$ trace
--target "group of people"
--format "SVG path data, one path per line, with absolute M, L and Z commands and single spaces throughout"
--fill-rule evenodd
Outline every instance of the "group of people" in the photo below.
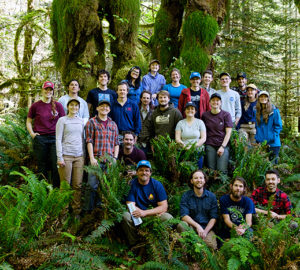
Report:
M 280 141 L 279 134 L 282 127 L 279 110 L 271 103 L 269 93 L 265 91 L 259 91 L 254 84 L 245 85 L 247 81 L 245 73 L 239 73 L 237 77 L 239 86 L 236 90 L 230 89 L 231 77 L 227 72 L 219 74 L 221 89 L 217 91 L 210 86 L 213 80 L 213 74 L 209 69 L 203 73 L 203 85 L 201 85 L 201 76 L 199 72 L 192 72 L 190 76 L 190 88 L 180 83 L 181 75 L 179 70 L 175 68 L 171 71 L 171 83 L 167 84 L 163 75 L 159 74 L 160 64 L 158 60 L 152 60 L 149 65 L 149 73 L 142 77 L 141 70 L 138 66 L 131 67 L 125 79 L 118 84 L 116 91 L 108 88 L 110 77 L 109 71 L 103 70 L 98 71 L 98 86 L 88 92 L 86 101 L 78 96 L 80 86 L 77 80 L 73 79 L 68 84 L 68 94 L 60 97 L 58 101 L 54 100 L 54 84 L 48 81 L 43 84 L 40 101 L 34 103 L 30 108 L 27 118 L 26 126 L 33 140 L 33 146 L 37 161 L 39 170 L 47 179 L 52 179 L 53 187 L 59 187 L 60 181 L 66 181 L 72 184 L 75 191 L 73 205 L 74 212 L 80 214 L 81 188 L 86 150 L 90 165 L 101 166 L 105 171 L 106 161 L 103 157 L 108 155 L 115 160 L 124 160 L 125 164 L 131 166 L 127 173 L 131 176 L 135 176 L 135 166 L 139 161 L 148 159 L 151 154 L 151 139 L 160 135 L 164 136 L 168 135 L 184 148 L 188 149 L 193 145 L 200 149 L 205 146 L 205 160 L 202 156 L 198 163 L 199 168 L 203 168 L 203 161 L 208 168 L 227 173 L 229 157 L 229 141 L 233 127 L 235 128 L 252 143 L 256 142 L 260 143 L 266 141 L 276 161 L 280 147 Z M 85 210 L 90 211 L 101 203 L 97 195 L 98 179 L 94 174 L 88 174 L 88 181 L 89 190 L 85 197 Z
M 274 222 L 284 219 L 287 215 L 291 213 L 291 203 L 286 193 L 283 192 L 277 187 L 280 182 L 280 178 L 277 170 L 268 170 L 265 175 L 265 187 L 260 187 L 254 190 L 250 198 L 245 196 L 247 187 L 246 182 L 242 177 L 238 177 L 234 178 L 230 185 L 230 190 L 229 194 L 224 195 L 219 199 L 220 211 L 223 221 L 217 234 L 224 240 L 230 238 L 232 233 L 241 236 L 251 238 L 253 231 L 252 227 L 253 217 L 256 213 L 264 215 L 270 215 Z M 218 247 L 216 234 L 214 228 L 217 221 L 220 222 L 218 212 L 218 202 L 215 195 L 205 188 L 207 177 L 205 173 L 201 170 L 196 170 L 191 175 L 189 182 L 191 189 L 184 193 L 181 198 L 180 207 L 180 217 L 182 221 L 177 227 L 178 232 L 183 232 L 192 229 L 199 235 L 210 248 L 215 249 Z M 161 183 L 151 177 L 151 166 L 150 162 L 146 160 L 142 160 L 137 165 L 137 178 L 133 180 L 126 204 L 134 203 L 134 209 L 130 212 L 125 212 L 123 216 L 122 227 L 127 236 L 129 244 L 134 245 L 139 240 L 136 227 L 132 219 L 150 216 L 159 216 L 162 221 L 170 220 L 173 216 L 167 212 L 168 208 L 167 197 L 166 191 Z M 268 213 L 268 204 L 272 206 Z

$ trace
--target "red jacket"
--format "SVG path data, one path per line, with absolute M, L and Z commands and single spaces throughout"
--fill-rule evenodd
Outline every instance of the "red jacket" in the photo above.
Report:
M 209 94 L 208 93 L 205 89 L 201 88 L 200 103 L 199 108 L 200 112 L 199 113 L 201 119 L 203 113 L 210 110 L 209 98 Z M 178 104 L 178 108 L 179 110 L 182 114 L 185 119 L 185 117 L 184 108 L 186 103 L 190 101 L 191 101 L 191 99 L 190 88 L 185 88 L 187 89 L 183 89 L 180 95 Z

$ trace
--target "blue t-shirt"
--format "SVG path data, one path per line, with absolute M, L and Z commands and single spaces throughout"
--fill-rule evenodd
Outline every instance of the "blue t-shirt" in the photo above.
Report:
M 168 84 L 163 86 L 163 90 L 165 90 L 169 92 L 170 94 L 170 100 L 174 105 L 175 108 L 179 107 L 178 106 L 179 97 L 183 89 L 188 88 L 184 85 L 180 84 L 180 86 L 176 87 L 172 86 L 172 84 Z
M 92 104 L 93 110 L 91 117 L 96 116 L 98 113 L 96 109 L 98 105 L 101 100 L 108 100 L 111 104 L 112 105 L 117 98 L 117 96 L 116 92 L 110 89 L 104 90 L 99 89 L 101 88 L 95 88 L 91 90 L 88 93 L 86 101 L 87 103 Z
M 201 197 L 196 196 L 196 195 L 192 189 L 184 193 L 181 199 L 180 206 L 180 216 L 182 217 L 186 216 L 190 216 L 193 220 L 202 226 L 206 227 L 206 226 L 211 219 L 218 219 L 218 206 L 216 196 L 211 192 L 205 189 Z
M 241 213 L 245 222 L 246 219 L 246 215 L 249 214 L 255 214 L 255 207 L 253 201 L 249 198 L 245 196 L 242 196 L 242 198 L 240 201 L 236 202 L 232 200 L 231 199 L 229 194 L 226 194 L 220 198 L 220 202 L 221 214 L 229 214 L 231 222 L 237 225 L 237 226 L 241 224 L 242 220 L 239 214 L 229 208 L 234 209 Z
M 131 184 L 131 188 L 126 201 L 135 202 L 138 207 L 143 210 L 147 210 L 150 206 L 154 207 L 154 208 L 158 206 L 157 203 L 162 201 L 167 200 L 167 195 L 165 190 L 162 184 L 158 181 L 152 178 L 150 178 L 150 182 L 146 185 L 142 185 L 139 183 L 137 178 L 133 180 Z

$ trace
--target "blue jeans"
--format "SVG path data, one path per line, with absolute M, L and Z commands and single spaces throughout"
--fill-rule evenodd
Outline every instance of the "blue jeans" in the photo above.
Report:
M 60 182 L 59 177 L 57 166 L 56 145 L 56 140 L 55 135 L 37 135 L 33 140 L 33 147 L 35 156 L 37 160 L 38 169 L 50 183 L 52 183 L 53 187 L 58 187 L 60 186 Z M 49 173 L 48 175 L 49 170 L 51 173 L 51 179 L 49 179 Z
M 215 170 L 221 171 L 222 173 L 227 174 L 228 170 L 229 152 L 229 148 L 227 147 L 224 148 L 224 152 L 222 156 L 218 156 L 217 151 L 219 148 L 220 147 L 215 147 L 210 145 L 206 145 L 205 152 L 206 150 L 206 156 L 207 164 L 208 168 Z
M 280 146 L 278 147 L 269 147 L 269 150 L 267 151 L 271 152 L 271 153 L 269 157 L 271 161 L 275 164 L 278 164 L 279 154 L 280 150 Z

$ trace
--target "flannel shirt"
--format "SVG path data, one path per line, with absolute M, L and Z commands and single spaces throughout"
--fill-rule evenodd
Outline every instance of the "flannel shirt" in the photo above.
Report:
M 115 122 L 108 117 L 108 121 L 106 127 L 102 124 L 100 120 L 97 115 L 88 121 L 86 125 L 86 143 L 92 143 L 93 145 L 94 157 L 101 157 L 106 153 L 111 156 L 113 156 L 115 145 L 119 145 L 118 136 L 118 128 Z
M 273 208 L 270 210 L 278 214 L 290 214 L 292 206 L 287 194 L 277 188 L 275 193 L 273 203 L 272 201 Z M 273 194 L 269 192 L 268 192 L 266 187 L 260 187 L 253 191 L 251 198 L 256 207 L 259 203 L 259 205 L 264 206 L 268 206 L 269 199 Z

